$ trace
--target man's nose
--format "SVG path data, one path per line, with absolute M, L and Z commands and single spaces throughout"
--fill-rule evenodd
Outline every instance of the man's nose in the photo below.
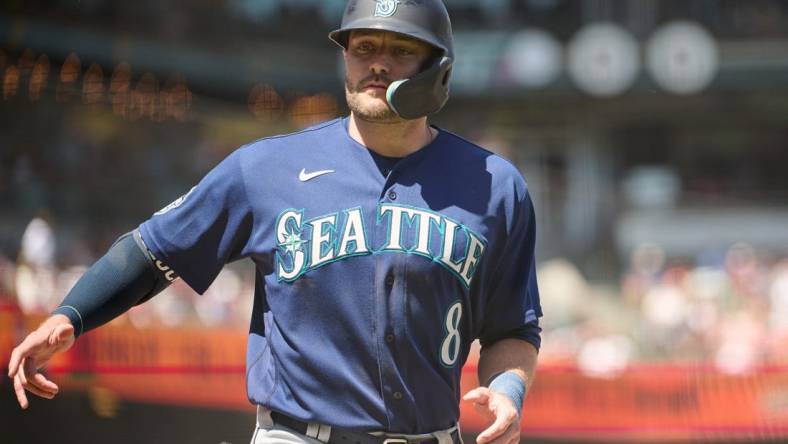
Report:
M 382 75 L 390 73 L 390 62 L 387 55 L 383 54 L 379 54 L 373 61 L 370 65 L 370 71 L 376 75 Z

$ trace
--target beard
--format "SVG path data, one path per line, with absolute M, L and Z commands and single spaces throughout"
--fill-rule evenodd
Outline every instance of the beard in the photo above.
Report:
M 402 120 L 390 107 L 386 99 L 372 101 L 371 97 L 362 97 L 367 94 L 360 87 L 369 81 L 384 82 L 389 85 L 391 82 L 387 77 L 372 75 L 361 80 L 354 85 L 351 82 L 346 76 L 345 80 L 346 100 L 349 108 L 357 117 L 363 120 L 376 123 L 396 123 Z

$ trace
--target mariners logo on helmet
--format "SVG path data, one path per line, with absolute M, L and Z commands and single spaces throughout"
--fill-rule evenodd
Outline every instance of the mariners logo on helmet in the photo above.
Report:
M 395 14 L 397 7 L 400 2 L 399 0 L 377 0 L 374 16 L 379 17 L 389 17 Z

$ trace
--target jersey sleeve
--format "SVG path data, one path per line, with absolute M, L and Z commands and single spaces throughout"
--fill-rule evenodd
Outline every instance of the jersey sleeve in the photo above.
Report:
M 536 276 L 535 255 L 535 215 L 533 205 L 528 192 L 524 188 L 522 196 L 514 205 L 510 227 L 505 246 L 497 262 L 497 266 L 492 275 L 492 283 L 485 298 L 486 302 L 483 318 L 483 323 L 479 337 L 482 348 L 504 338 L 517 338 L 530 342 L 538 349 L 540 345 L 539 326 L 538 321 L 542 314 Z
M 186 194 L 156 213 L 140 225 L 140 233 L 148 249 L 162 262 L 173 269 L 192 289 L 201 294 L 208 288 L 225 264 L 246 256 L 253 223 L 253 214 L 247 197 L 240 160 L 240 155 L 237 150 L 214 168 L 194 187 Z

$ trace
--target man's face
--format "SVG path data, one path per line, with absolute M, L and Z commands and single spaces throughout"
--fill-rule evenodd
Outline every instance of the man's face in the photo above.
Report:
M 430 45 L 419 40 L 388 31 L 353 30 L 348 39 L 348 46 L 344 53 L 346 68 L 346 98 L 349 107 L 356 116 L 364 120 L 376 122 L 394 122 L 401 119 L 389 108 L 386 98 L 387 86 L 394 81 L 411 77 L 419 72 L 434 50 Z

